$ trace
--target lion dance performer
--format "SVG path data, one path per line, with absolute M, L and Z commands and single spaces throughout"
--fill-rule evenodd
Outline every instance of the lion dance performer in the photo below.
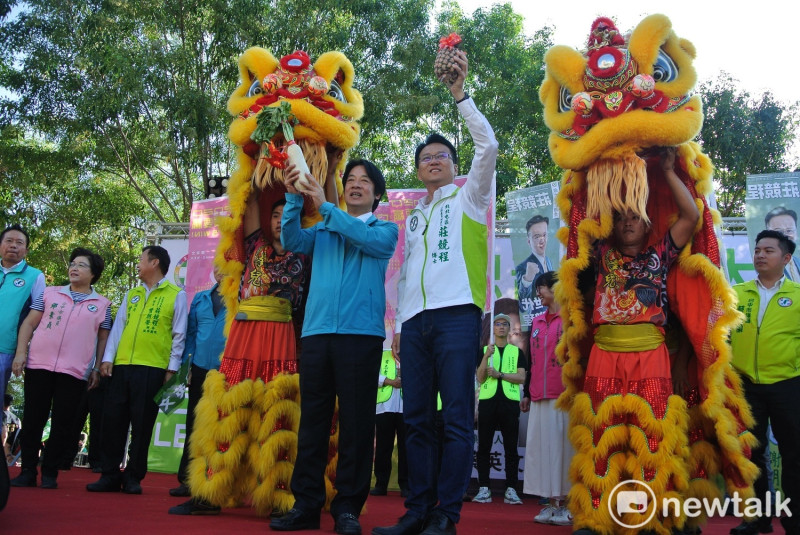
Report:
M 325 52 L 313 64 L 308 54 L 299 50 L 278 60 L 262 48 L 250 48 L 239 58 L 240 83 L 229 100 L 228 109 L 235 117 L 228 132 L 231 140 L 238 148 L 238 165 L 228 185 L 230 216 L 220 220 L 221 238 L 214 264 L 226 275 L 220 286 L 227 309 L 228 340 L 219 372 L 210 372 L 205 380 L 203 397 L 197 405 L 195 429 L 190 441 L 192 459 L 188 473 L 193 505 L 183 514 L 214 514 L 221 507 L 233 507 L 249 499 L 259 515 L 290 510 L 294 502 L 289 486 L 296 454 L 299 419 L 299 389 L 295 327 L 303 320 L 296 315 L 307 280 L 308 259 L 280 249 L 279 230 L 284 195 L 283 174 L 291 144 L 301 149 L 311 173 L 329 185 L 326 189 L 336 204 L 341 204 L 341 171 L 348 151 L 358 141 L 363 105 L 361 94 L 353 88 L 354 66 L 339 52 Z M 334 491 L 337 425 L 332 426 L 330 458 L 326 473 L 329 504 Z M 303 215 L 303 226 L 310 226 L 322 218 L 309 201 Z
M 689 497 L 717 499 L 722 494 L 712 478 L 723 477 L 728 493 L 745 499 L 753 495 L 752 486 L 757 470 L 748 457 L 755 438 L 746 429 L 753 422 L 738 379 L 729 364 L 730 351 L 726 341 L 729 330 L 739 320 L 733 295 L 720 268 L 719 245 L 713 227 L 719 216 L 709 208 L 704 195 L 711 193 L 712 164 L 693 140 L 703 124 L 700 98 L 689 94 L 696 81 L 693 44 L 677 37 L 663 14 L 645 18 L 629 36 L 622 36 L 609 18 L 599 18 L 593 23 L 586 52 L 556 45 L 546 54 L 547 73 L 540 92 L 550 133 L 549 147 L 554 161 L 565 170 L 558 202 L 569 224 L 558 235 L 568 251 L 560 269 L 556 295 L 562 305 L 564 335 L 558 349 L 566 389 L 558 404 L 570 413 L 570 437 L 577 451 L 569 472 L 574 485 L 568 496 L 577 534 L 599 534 L 648 532 L 666 535 L 673 531 L 697 532 L 702 518 L 687 518 L 681 504 Z M 681 332 L 669 333 L 691 346 L 677 356 L 673 373 L 664 341 L 668 313 Z M 628 220 L 648 231 L 640 238 L 641 251 L 625 248 Z M 622 491 L 648 491 L 646 508 L 614 501 Z M 664 515 L 663 498 L 671 498 L 679 505 Z M 673 376 L 681 380 L 683 396 L 673 394 Z

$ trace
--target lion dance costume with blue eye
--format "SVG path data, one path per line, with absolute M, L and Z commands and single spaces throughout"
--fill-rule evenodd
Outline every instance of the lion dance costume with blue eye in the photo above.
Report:
M 724 480 L 727 492 L 745 499 L 753 496 L 752 485 L 758 471 L 748 458 L 755 439 L 746 429 L 753 423 L 738 377 L 729 364 L 728 331 L 739 322 L 734 296 L 720 268 L 719 243 L 713 228 L 720 216 L 708 206 L 705 196 L 712 191 L 712 164 L 692 139 L 699 133 L 703 119 L 700 97 L 689 95 L 696 82 L 693 44 L 676 36 L 667 17 L 657 14 L 644 19 L 627 37 L 620 34 L 611 19 L 601 18 L 593 22 L 587 48 L 584 52 L 557 45 L 546 53 L 547 72 L 541 90 L 552 158 L 564 171 L 558 204 L 568 224 L 558 234 L 567 252 L 560 269 L 556 294 L 563 307 L 564 335 L 558 348 L 566 390 L 557 403 L 570 413 L 570 438 L 576 450 L 569 473 L 574 485 L 567 497 L 576 529 L 605 534 L 644 531 L 667 535 L 673 530 L 696 532 L 704 517 L 686 518 L 681 507 L 679 515 L 662 515 L 662 499 L 713 498 L 722 495 L 717 482 Z M 587 378 L 585 365 L 593 343 L 592 300 L 584 297 L 589 280 L 593 296 L 596 278 L 581 276 L 590 268 L 592 244 L 613 234 L 613 212 L 630 210 L 652 223 L 648 246 L 665 235 L 678 212 L 658 161 L 647 157 L 655 147 L 677 146 L 675 171 L 694 198 L 701 217 L 692 237 L 667 275 L 667 291 L 671 321 L 665 336 L 685 340 L 685 350 L 689 352 L 689 391 L 683 396 L 672 395 L 650 396 L 654 390 L 673 392 L 670 379 L 643 379 L 639 385 L 621 384 L 623 380 Z M 645 510 L 620 512 L 611 501 L 615 486 L 626 480 L 634 480 L 617 490 L 641 490 L 640 481 L 654 491 Z
M 221 236 L 214 265 L 225 275 L 219 287 L 227 308 L 226 331 L 229 335 L 220 372 L 209 372 L 204 383 L 203 396 L 196 407 L 196 420 L 190 444 L 189 486 L 193 496 L 216 506 L 233 507 L 250 501 L 259 514 L 289 510 L 294 502 L 289 485 L 296 456 L 300 412 L 295 339 L 282 355 L 229 355 L 231 348 L 246 345 L 237 317 L 248 314 L 239 295 L 250 266 L 242 223 L 251 193 L 257 187 L 261 229 L 268 229 L 273 204 L 284 197 L 283 170 L 285 159 L 286 129 L 278 128 L 269 140 L 254 134 L 265 111 L 290 110 L 294 140 L 302 150 L 312 175 L 325 184 L 331 154 L 343 153 L 334 175 L 340 205 L 342 192 L 341 175 L 348 152 L 358 141 L 364 100 L 353 86 L 354 70 L 350 61 L 340 52 L 325 52 L 314 63 L 306 52 L 297 51 L 278 60 L 267 50 L 253 47 L 244 52 L 239 61 L 240 82 L 227 103 L 233 117 L 228 136 L 237 149 L 237 166 L 228 185 L 230 216 L 218 220 Z M 326 478 L 328 505 L 334 494 L 338 425 L 333 421 Z M 303 227 L 311 226 L 322 218 L 311 202 L 304 203 Z M 301 324 L 295 316 L 290 322 Z

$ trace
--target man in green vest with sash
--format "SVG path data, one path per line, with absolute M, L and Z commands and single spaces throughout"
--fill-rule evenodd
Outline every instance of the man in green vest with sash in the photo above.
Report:
M 406 435 L 403 417 L 403 404 L 401 392 L 402 382 L 399 364 L 394 358 L 390 349 L 384 349 L 378 380 L 378 388 L 375 425 L 375 448 L 374 471 L 376 482 L 375 486 L 369 493 L 374 496 L 380 496 L 387 495 L 387 489 L 392 467 L 392 455 L 396 437 L 398 453 L 398 466 L 397 475 L 401 496 L 406 498 L 407 494 L 408 470 L 406 456 L 405 439 Z
M 16 351 L 18 328 L 27 315 L 31 302 L 43 294 L 45 287 L 45 278 L 41 271 L 31 266 L 25 261 L 30 241 L 28 234 L 21 226 L 15 224 L 3 230 L 0 234 L 0 301 L 0 371 L 0 396 L 5 394 L 11 371 L 11 367 Z
M 180 366 L 185 343 L 187 320 L 187 300 L 185 292 L 165 278 L 171 262 L 167 251 L 159 246 L 148 246 L 143 249 L 138 266 L 139 278 L 144 284 L 128 291 L 119 309 L 109 337 L 100 370 L 102 376 L 111 377 L 103 419 L 103 437 L 102 476 L 98 481 L 87 485 L 87 490 L 94 492 L 113 492 L 121 490 L 128 494 L 142 494 L 140 482 L 147 472 L 147 456 L 158 408 L 154 398 L 161 386 L 175 374 Z M 124 472 L 120 472 L 129 425 L 131 432 L 128 462 Z
M 504 497 L 505 503 L 517 505 L 522 503 L 517 493 L 519 458 L 517 447 L 519 430 L 520 398 L 520 386 L 524 381 L 526 376 L 524 354 L 515 346 L 507 343 L 512 319 L 507 314 L 497 314 L 493 321 L 495 343 L 484 348 L 484 354 L 477 371 L 477 377 L 480 384 L 478 415 L 478 443 L 477 464 L 480 492 L 473 498 L 473 502 L 488 503 L 493 500 L 489 489 L 490 457 L 495 430 L 499 428 L 502 436 L 505 452 L 506 491 Z

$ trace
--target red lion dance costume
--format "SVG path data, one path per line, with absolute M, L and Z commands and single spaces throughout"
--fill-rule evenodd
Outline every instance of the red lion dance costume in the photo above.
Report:
M 667 17 L 657 14 L 644 19 L 629 36 L 622 36 L 609 18 L 595 20 L 585 53 L 557 45 L 546 54 L 547 73 L 540 92 L 550 133 L 549 147 L 553 159 L 564 171 L 558 204 L 569 225 L 557 234 L 568 250 L 560 269 L 556 294 L 563 307 L 564 335 L 558 349 L 566 388 L 558 405 L 570 413 L 570 438 L 576 450 L 569 474 L 574 484 L 568 497 L 575 528 L 600 534 L 648 532 L 669 535 L 673 529 L 695 532 L 703 517 L 687 518 L 680 507 L 679 515 L 663 515 L 662 499 L 717 498 L 722 493 L 713 479 L 724 479 L 728 493 L 745 499 L 753 496 L 752 485 L 757 471 L 748 458 L 755 439 L 747 430 L 752 421 L 738 377 L 729 365 L 728 331 L 738 322 L 734 296 L 720 268 L 719 244 L 712 225 L 720 216 L 709 208 L 705 198 L 712 190 L 712 164 L 692 139 L 699 133 L 703 119 L 700 97 L 689 95 L 696 81 L 693 44 L 676 36 Z M 667 276 L 667 291 L 672 328 L 665 335 L 680 338 L 689 354 L 689 389 L 684 397 L 673 395 L 668 368 L 666 379 L 650 377 L 645 371 L 626 377 L 586 377 L 586 363 L 594 340 L 595 278 L 581 276 L 590 266 L 594 243 L 612 236 L 613 212 L 630 209 L 652 223 L 647 245 L 661 241 L 674 219 L 677 209 L 657 161 L 648 162 L 637 155 L 660 146 L 677 146 L 675 171 L 694 198 L 701 216 L 691 241 L 680 253 Z M 621 512 L 612 500 L 619 490 L 640 490 L 643 484 L 653 491 L 644 510 Z M 579 288 L 590 279 L 592 298 L 587 299 Z M 650 311 L 639 309 L 632 313 L 646 323 Z M 621 298 L 614 307 L 634 306 Z M 615 488 L 625 480 L 635 481 Z
M 286 299 L 257 293 L 258 288 L 268 288 L 276 277 L 290 280 L 293 274 L 289 268 L 281 274 L 264 267 L 264 257 L 247 255 L 243 225 L 248 200 L 255 186 L 260 190 L 257 198 L 262 229 L 269 229 L 272 204 L 284 197 L 283 171 L 290 134 L 303 153 L 312 174 L 325 183 L 331 153 L 343 152 L 338 167 L 333 174 L 341 203 L 342 185 L 340 176 L 347 160 L 347 152 L 358 142 L 363 105 L 362 95 L 353 87 L 354 67 L 341 52 L 325 52 L 313 64 L 308 54 L 300 50 L 279 59 L 263 48 L 248 48 L 239 59 L 240 82 L 228 101 L 228 109 L 234 117 L 228 136 L 237 149 L 237 165 L 228 187 L 230 216 L 218 221 L 221 233 L 215 264 L 225 276 L 220 286 L 226 304 L 228 340 L 220 371 L 208 373 L 196 411 L 195 430 L 192 435 L 189 485 L 193 496 L 215 506 L 232 507 L 250 501 L 259 514 L 288 510 L 295 504 L 289 486 L 297 451 L 297 433 L 300 415 L 296 349 L 292 323 L 301 324 Z M 326 480 L 328 504 L 334 495 L 338 424 L 332 424 Z M 284 129 L 279 123 L 265 129 L 266 135 L 255 132 L 277 107 L 290 112 L 290 122 Z M 306 202 L 302 226 L 309 227 L 322 218 L 311 202 Z M 242 316 L 257 321 L 239 321 Z M 252 290 L 256 298 L 244 296 Z

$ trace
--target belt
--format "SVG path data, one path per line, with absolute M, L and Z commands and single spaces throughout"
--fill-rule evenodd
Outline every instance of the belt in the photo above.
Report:
M 602 350 L 617 352 L 630 352 L 647 351 L 655 349 L 662 345 L 664 341 L 664 335 L 653 323 L 638 323 L 640 324 L 622 325 L 603 324 L 597 327 L 594 339 L 595 344 Z
M 282 298 L 271 296 L 254 296 L 240 302 L 239 306 L 235 319 L 241 321 L 269 321 L 286 323 L 291 321 L 292 306 L 289 300 Z

